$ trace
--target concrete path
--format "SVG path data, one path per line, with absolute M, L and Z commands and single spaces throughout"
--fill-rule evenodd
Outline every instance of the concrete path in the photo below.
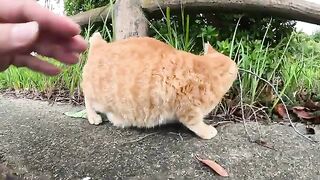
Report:
M 228 170 L 230 175 L 229 179 L 316 179 L 320 179 L 320 144 L 313 144 L 301 138 L 289 126 L 276 124 L 267 126 L 251 123 L 247 126 L 252 137 L 258 137 L 258 127 L 260 128 L 261 134 L 268 146 L 273 146 L 275 150 L 264 147 L 255 143 L 249 143 L 242 124 L 229 124 L 218 127 L 219 134 L 216 138 L 206 141 L 198 138 L 182 126 L 178 125 L 172 125 L 150 130 L 128 129 L 117 129 L 107 122 L 99 126 L 91 126 L 86 120 L 67 117 L 62 114 L 67 111 L 75 110 L 84 108 L 65 105 L 55 105 L 51 106 L 46 102 L 0 97 L 0 174 L 10 173 L 28 179 L 154 179 L 225 179 L 218 176 L 211 170 L 194 159 L 193 155 L 198 154 L 213 159 Z M 316 134 L 311 137 L 320 140 L 320 129 L 316 127 Z M 300 130 L 304 131 L 304 125 L 298 125 Z

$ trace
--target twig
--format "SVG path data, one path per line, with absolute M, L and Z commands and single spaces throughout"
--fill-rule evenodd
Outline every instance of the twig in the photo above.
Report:
M 155 2 L 157 2 L 157 6 L 158 6 L 164 18 L 166 18 L 166 16 L 160 5 L 158 0 Z
M 268 107 L 262 107 L 257 110 L 260 111 L 264 114 L 265 114 L 264 118 L 265 116 L 268 120 L 268 123 L 272 122 L 271 121 L 271 120 L 269 116 L 266 112 L 266 111 L 263 110 Z
M 247 119 L 249 119 L 249 121 L 252 117 L 253 116 L 258 128 L 257 127 L 259 134 L 260 139 L 262 135 L 260 126 L 258 122 L 258 120 L 257 113 L 261 111 L 261 112 L 265 114 L 265 118 L 266 117 L 270 120 L 269 116 L 267 115 L 265 111 L 262 110 L 266 107 L 261 107 L 261 108 L 254 106 L 245 104 L 247 105 L 244 105 L 251 109 L 252 113 Z
M 239 104 L 235 105 L 235 106 L 231 108 L 230 113 L 230 114 L 234 114 L 237 110 L 239 108 Z
M 233 121 L 220 121 L 211 125 L 215 127 L 216 127 L 220 125 L 223 125 L 235 122 Z
M 159 132 L 153 132 L 155 133 L 151 133 L 144 136 L 140 137 L 136 139 L 133 139 L 133 140 L 122 143 L 122 146 L 124 144 L 135 143 L 140 141 L 150 136 L 157 134 Z
M 296 128 L 293 123 L 291 118 L 290 117 L 287 107 L 285 104 L 284 100 L 281 97 L 274 86 L 269 82 L 265 79 L 254 73 L 250 71 L 245 69 L 239 68 L 239 70 L 243 71 L 255 76 L 269 85 L 273 90 L 281 102 L 284 106 L 285 111 L 290 124 L 296 133 L 306 139 L 310 141 L 311 142 L 316 143 L 319 141 L 313 140 L 310 138 L 306 136 L 296 129 Z M 242 100 L 242 91 L 240 91 L 241 95 L 241 102 Z M 241 80 L 240 82 L 240 87 L 241 85 Z
M 183 141 L 184 140 L 180 133 L 170 132 L 168 133 L 171 134 L 178 135 L 181 141 Z
M 260 126 L 259 126 L 256 113 L 260 110 L 258 109 L 257 111 L 255 110 L 254 109 L 252 106 L 249 106 L 251 109 L 252 110 L 255 121 L 256 122 L 259 135 L 259 139 L 261 139 L 262 134 L 261 131 Z
M 275 148 L 270 146 L 265 143 L 267 142 L 265 142 L 260 139 L 261 140 L 256 140 L 253 142 L 259 145 L 276 151 L 278 150 L 276 149 Z
M 246 124 L 246 120 L 244 115 L 243 100 L 242 84 L 241 77 L 240 73 L 238 71 L 238 77 L 240 89 L 240 104 L 242 117 L 243 123 L 244 128 L 250 142 L 252 142 L 252 139 L 248 131 Z

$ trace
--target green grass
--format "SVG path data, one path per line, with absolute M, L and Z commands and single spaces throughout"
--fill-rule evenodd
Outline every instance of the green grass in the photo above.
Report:
M 244 102 L 250 105 L 254 105 L 263 101 L 272 93 L 267 89 L 268 85 L 255 75 L 263 78 L 272 84 L 282 97 L 289 103 L 294 103 L 295 92 L 305 89 L 309 92 L 319 92 L 320 88 L 320 43 L 312 38 L 304 34 L 293 32 L 290 37 L 285 37 L 275 46 L 271 46 L 266 40 L 267 34 L 272 31 L 271 20 L 262 39 L 250 40 L 249 35 L 240 37 L 236 36 L 238 33 L 238 23 L 234 28 L 234 32 L 233 36 L 227 39 L 221 40 L 216 39 L 218 33 L 214 27 L 207 25 L 195 32 L 189 17 L 182 11 L 180 17 L 182 21 L 175 21 L 170 13 L 170 9 L 166 9 L 163 19 L 159 21 L 149 21 L 151 29 L 154 33 L 154 37 L 169 44 L 178 49 L 199 54 L 203 51 L 203 43 L 207 41 L 211 42 L 217 50 L 233 58 L 237 63 L 240 69 L 250 70 L 251 74 L 240 70 L 241 80 L 241 84 Z M 22 68 L 11 67 L 6 71 L 0 74 L 0 88 L 5 89 L 7 88 L 35 90 L 43 92 L 50 91 L 57 89 L 65 89 L 70 91 L 70 96 L 79 89 L 81 77 L 82 68 L 86 60 L 86 52 L 81 55 L 79 64 L 70 67 L 54 62 L 63 68 L 62 73 L 55 77 L 48 77 L 38 73 Z M 113 42 L 114 32 L 113 28 L 106 20 L 100 29 L 93 24 L 89 24 L 84 32 L 84 36 L 87 40 L 94 31 L 99 30 L 105 39 Z M 239 81 L 237 81 L 232 89 L 233 94 L 239 94 Z M 273 108 L 279 101 L 278 97 L 270 100 L 269 105 Z M 44 59 L 53 62 L 53 59 Z M 114 17 L 111 10 L 110 16 Z M 198 44 L 199 40 L 202 44 Z
M 16 90 L 24 89 L 32 91 L 36 90 L 41 92 L 45 92 L 50 91 L 57 89 L 63 89 L 70 90 L 70 94 L 72 94 L 79 88 L 79 84 L 81 79 L 81 70 L 84 64 L 85 60 L 85 55 L 82 55 L 78 64 L 68 67 L 59 63 L 52 59 L 41 57 L 42 60 L 49 61 L 63 69 L 62 73 L 57 76 L 53 77 L 46 76 L 40 73 L 34 72 L 26 68 L 21 68 L 11 67 L 4 72 L 0 74 L 0 89 L 12 88 Z
M 166 13 L 164 19 L 165 26 L 165 30 L 163 33 L 163 30 L 159 29 L 156 27 L 150 22 L 149 22 L 151 29 L 155 31 L 156 35 L 154 37 L 171 45 L 175 48 L 178 49 L 183 50 L 188 52 L 191 51 L 195 44 L 194 41 L 194 37 L 190 37 L 190 19 L 189 15 L 184 15 L 184 11 L 181 12 L 181 24 L 179 24 L 175 21 L 171 20 L 170 8 L 166 8 Z M 164 27 L 159 27 L 162 28 Z

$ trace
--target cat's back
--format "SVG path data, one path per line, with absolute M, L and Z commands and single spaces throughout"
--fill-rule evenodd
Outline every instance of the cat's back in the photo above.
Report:
M 175 51 L 175 49 L 168 45 L 156 39 L 149 37 L 131 37 L 129 38 L 109 43 L 102 39 L 98 39 L 90 44 L 88 59 L 93 59 L 97 58 L 101 60 L 105 60 L 110 57 L 109 61 L 118 58 L 117 60 L 124 60 L 128 58 L 134 60 L 134 58 L 140 59 L 151 58 L 147 56 L 156 57 L 162 54 L 169 54 Z
M 149 77 L 152 72 L 156 71 L 166 64 L 167 64 L 169 59 L 175 58 L 177 51 L 172 47 L 156 39 L 148 37 L 133 37 L 108 43 L 99 35 L 94 34 L 91 38 L 88 54 L 88 58 L 83 70 L 83 76 L 85 80 L 90 81 L 99 78 L 110 79 L 110 77 L 117 77 L 118 82 L 131 80 L 138 77 L 140 78 L 148 72 Z

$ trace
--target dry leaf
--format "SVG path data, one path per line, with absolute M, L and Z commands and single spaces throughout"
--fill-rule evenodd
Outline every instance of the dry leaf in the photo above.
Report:
M 80 118 L 87 119 L 87 114 L 85 108 L 84 110 L 78 111 L 74 112 L 76 111 L 69 112 L 65 112 L 64 115 L 74 118 Z
M 195 155 L 196 159 L 208 166 L 217 173 L 221 176 L 226 177 L 228 177 L 229 176 L 226 170 L 221 166 L 214 161 L 213 160 L 205 159 L 200 158 L 197 154 L 196 157 Z
M 274 109 L 276 114 L 281 118 L 287 118 L 287 115 L 284 105 L 280 103 L 281 104 L 277 104 L 275 107 L 275 109 Z
M 311 112 L 310 109 L 309 109 L 305 107 L 299 106 L 297 106 L 292 108 L 293 112 L 300 118 L 305 120 L 314 124 L 320 124 L 320 111 Z
M 316 118 L 311 114 L 313 113 L 308 112 L 308 109 L 304 107 L 300 106 L 295 106 L 297 107 L 293 107 L 292 109 L 295 114 L 300 118 L 305 119 L 311 119 Z

